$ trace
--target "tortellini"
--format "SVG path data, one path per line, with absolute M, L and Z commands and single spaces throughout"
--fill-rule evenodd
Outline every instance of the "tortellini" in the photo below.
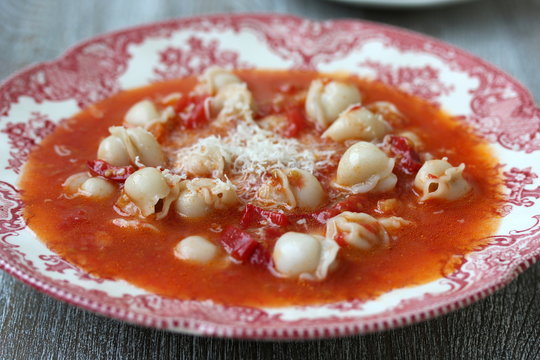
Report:
M 336 120 L 339 114 L 350 106 L 361 102 L 361 95 L 356 86 L 346 83 L 338 81 L 312 80 L 306 98 L 305 109 L 308 116 L 311 120 L 315 122 L 323 128 L 327 127 Z
M 81 172 L 72 175 L 66 179 L 62 185 L 64 190 L 68 193 L 71 194 L 77 194 L 79 190 L 83 183 L 91 177 L 87 172 Z
M 351 212 L 346 211 L 328 220 L 326 227 L 326 237 L 330 239 L 341 239 L 350 245 L 360 249 L 367 250 L 381 246 L 387 246 L 390 239 L 386 229 L 380 224 L 378 220 L 367 214 Z
M 274 247 L 272 257 L 275 268 L 277 272 L 286 277 L 298 277 L 310 280 L 320 280 L 324 279 L 335 264 L 339 247 L 335 241 L 316 235 L 312 235 L 295 232 L 287 232 L 279 238 Z
M 373 113 L 364 107 L 353 105 L 339 115 L 338 119 L 324 132 L 322 136 L 330 138 L 335 141 L 340 142 L 351 139 L 370 141 L 382 138 L 391 131 L 391 127 L 384 119 L 381 115 Z
M 153 102 L 149 100 L 142 100 L 131 107 L 127 112 L 124 117 L 124 121 L 127 125 L 141 127 L 146 127 L 152 123 L 160 120 L 160 114 L 157 109 Z
M 205 92 L 211 95 L 214 95 L 218 92 L 223 89 L 227 86 L 233 84 L 239 84 L 243 82 L 240 79 L 229 71 L 225 69 L 217 67 L 209 67 L 204 73 L 201 77 L 200 80 Z
M 249 118 L 254 107 L 254 101 L 252 93 L 250 92 L 245 83 L 234 83 L 226 86 L 219 90 L 211 102 L 212 113 L 218 113 L 217 118 L 225 120 L 231 117 L 236 117 L 236 116 Z
M 285 171 L 290 189 L 294 196 L 297 207 L 306 210 L 312 210 L 317 208 L 322 205 L 326 197 L 326 194 L 317 178 L 307 171 L 299 169 L 287 169 Z
M 139 163 L 146 166 L 162 166 L 165 162 L 165 156 L 159 144 L 151 133 L 139 127 L 131 128 L 127 129 L 123 127 L 114 126 L 109 128 L 110 136 L 102 140 L 98 149 L 98 159 L 104 160 L 111 164 L 117 166 L 126 166 L 132 163 Z
M 102 140 L 99 146 L 97 155 L 98 159 L 105 160 L 110 164 L 116 166 L 128 166 L 131 162 L 130 157 L 123 140 L 119 137 L 110 135 L 106 138 Z
M 124 192 L 140 211 L 142 216 L 146 217 L 156 212 L 156 206 L 159 201 L 163 200 L 162 208 L 160 213 L 156 218 L 163 218 L 167 213 L 176 191 L 172 189 L 176 186 L 170 186 L 165 177 L 160 170 L 150 167 L 145 167 L 135 172 L 127 178 L 124 187 Z
M 349 147 L 340 160 L 338 165 L 336 182 L 338 186 L 344 187 L 355 193 L 363 193 L 371 191 L 378 192 L 385 192 L 393 189 L 397 181 L 396 175 L 392 173 L 395 161 L 387 155 L 375 145 L 371 143 L 361 141 Z
M 378 101 L 366 105 L 366 108 L 373 113 L 382 116 L 391 126 L 395 126 L 397 127 L 405 125 L 405 117 L 398 109 L 395 105 L 389 102 L 383 101 Z
M 201 236 L 189 236 L 179 242 L 174 249 L 174 255 L 179 259 L 200 264 L 206 264 L 213 260 L 218 255 L 218 247 L 210 241 Z
M 103 178 L 99 177 L 91 177 L 82 183 L 79 192 L 82 196 L 90 197 L 95 198 L 105 198 L 109 197 L 114 193 L 115 187 L 111 182 Z
M 175 204 L 175 208 L 177 213 L 182 216 L 189 218 L 201 218 L 207 215 L 211 212 L 211 208 L 202 195 L 196 192 L 190 191 L 186 191 L 181 193 Z
M 272 207 L 284 207 L 290 209 L 294 208 L 296 205 L 296 200 L 293 193 L 290 188 L 286 174 L 280 169 L 272 171 L 270 179 L 262 184 L 257 193 L 257 199 L 263 206 Z
M 251 118 L 251 113 L 254 108 L 254 100 L 252 94 L 247 87 L 247 84 L 231 72 L 225 69 L 217 67 L 209 67 L 200 78 L 200 83 L 196 89 L 197 92 L 211 95 L 210 101 L 206 105 L 206 109 L 208 116 L 217 116 L 217 120 L 226 121 L 234 117 Z
M 115 187 L 110 181 L 100 177 L 91 177 L 86 171 L 69 176 L 63 184 L 63 188 L 72 196 L 81 196 L 98 199 L 101 199 L 109 197 L 114 193 Z
M 230 160 L 230 156 L 225 156 L 218 146 L 206 146 L 202 152 L 196 152 L 194 151 L 179 159 L 180 164 L 183 170 L 185 170 L 188 174 L 200 177 L 207 177 L 211 176 L 216 178 L 221 177 L 224 173 L 225 167 Z
M 414 183 L 415 188 L 420 192 L 421 196 L 420 200 L 424 201 L 432 199 L 442 199 L 450 201 L 456 200 L 466 195 L 471 190 L 471 186 L 463 176 L 464 164 L 454 167 L 445 159 L 440 160 L 427 160 L 418 172 L 415 178 Z
M 258 200 L 263 206 L 272 207 L 283 207 L 288 209 L 299 208 L 306 210 L 312 210 L 318 208 L 326 200 L 326 194 L 320 183 L 316 177 L 307 171 L 299 169 L 277 169 L 271 172 L 271 178 L 260 187 L 257 194 Z
M 230 208 L 238 203 L 238 198 L 236 192 L 236 188 L 232 183 L 223 181 L 218 179 L 202 178 L 183 181 L 180 185 L 180 193 L 175 204 L 176 212 L 180 215 L 189 218 L 200 218 L 206 216 L 214 210 L 224 210 Z

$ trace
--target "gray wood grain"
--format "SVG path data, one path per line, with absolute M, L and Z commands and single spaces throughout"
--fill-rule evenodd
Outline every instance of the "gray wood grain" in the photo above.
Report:
M 296 358 L 321 359 L 401 358 L 490 359 L 540 359 L 540 265 L 538 263 L 501 291 L 473 305 L 437 319 L 388 332 L 330 340 L 295 342 L 255 342 L 205 338 L 174 334 L 129 325 L 101 317 L 65 304 L 37 292 L 0 272 L 0 359 L 230 359 L 250 358 L 278 360 Z M 451 7 L 413 11 L 387 11 L 359 8 L 312 0 L 255 0 L 189 1 L 159 0 L 135 1 L 1 0 L 0 5 L 0 78 L 4 78 L 21 67 L 54 58 L 70 45 L 96 34 L 146 22 L 193 15 L 223 12 L 284 12 L 317 19 L 350 17 L 382 22 L 411 29 L 439 38 L 469 51 L 493 63 L 514 76 L 527 86 L 536 98 L 540 98 L 540 75 L 538 68 L 540 53 L 540 0 L 485 0 Z

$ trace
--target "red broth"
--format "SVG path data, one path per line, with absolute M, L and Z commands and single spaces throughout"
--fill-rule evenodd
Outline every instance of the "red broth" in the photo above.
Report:
M 99 142 L 108 135 L 108 127 L 121 124 L 125 112 L 135 103 L 145 98 L 154 99 L 161 98 L 172 92 L 189 92 L 197 82 L 195 78 L 178 79 L 122 92 L 91 106 L 64 122 L 31 153 L 21 180 L 27 223 L 45 244 L 68 261 L 99 277 L 124 280 L 154 293 L 180 299 L 212 300 L 224 304 L 255 306 L 278 306 L 328 303 L 345 300 L 372 298 L 396 288 L 422 284 L 451 273 L 461 264 L 464 255 L 484 245 L 499 223 L 497 212 L 501 205 L 500 180 L 497 163 L 488 146 L 465 126 L 425 101 L 379 83 L 350 77 L 349 81 L 356 83 L 363 95 L 363 104 L 382 100 L 394 103 L 409 121 L 403 129 L 420 129 L 425 148 L 437 158 L 446 156 L 453 165 L 466 164 L 465 174 L 474 189 L 471 195 L 453 202 L 431 202 L 421 205 L 411 186 L 412 178 L 400 177 L 394 191 L 377 195 L 362 195 L 359 202 L 361 211 L 377 216 L 377 200 L 395 198 L 401 203 L 390 215 L 403 217 L 414 223 L 395 232 L 390 247 L 364 251 L 345 248 L 338 255 L 339 265 L 325 280 L 317 282 L 276 277 L 266 268 L 254 265 L 219 262 L 208 265 L 196 265 L 181 261 L 174 256 L 173 249 L 182 238 L 191 235 L 204 235 L 217 242 L 219 235 L 209 229 L 218 224 L 239 224 L 242 209 L 218 213 L 200 221 L 188 221 L 171 214 L 163 220 L 147 219 L 159 231 L 119 228 L 110 222 L 119 216 L 112 207 L 121 191 L 109 199 L 100 201 L 82 197 L 68 199 L 63 194 L 62 182 L 72 174 L 87 170 L 87 161 L 95 159 Z M 261 105 L 284 88 L 307 89 L 310 81 L 320 75 L 310 72 L 244 70 L 238 73 L 253 93 L 257 104 Z M 59 156 L 55 151 L 55 145 L 62 145 L 71 151 L 70 156 Z M 321 180 L 326 187 L 330 178 Z M 322 225 L 310 224 L 319 230 Z

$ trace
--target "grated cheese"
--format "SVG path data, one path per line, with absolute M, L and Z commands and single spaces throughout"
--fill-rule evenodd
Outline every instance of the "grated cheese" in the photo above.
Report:
M 214 135 L 199 139 L 196 143 L 189 147 L 177 150 L 175 172 L 184 173 L 183 164 L 194 154 L 204 155 L 217 150 L 229 164 L 229 169 L 234 178 L 240 196 L 251 200 L 255 195 L 256 188 L 260 183 L 262 176 L 274 169 L 285 168 L 297 168 L 313 173 L 322 167 L 330 163 L 331 158 L 335 152 L 331 150 L 322 150 L 315 148 L 306 149 L 306 146 L 295 139 L 284 138 L 267 130 L 262 129 L 252 120 L 248 117 L 234 128 L 224 137 L 219 137 Z

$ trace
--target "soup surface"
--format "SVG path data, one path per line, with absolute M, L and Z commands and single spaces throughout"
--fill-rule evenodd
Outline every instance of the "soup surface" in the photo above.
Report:
M 86 109 L 61 123 L 30 156 L 21 179 L 27 223 L 45 244 L 68 261 L 101 278 L 122 279 L 154 293 L 178 299 L 212 300 L 224 304 L 255 306 L 276 306 L 317 304 L 356 299 L 369 299 L 396 288 L 421 284 L 449 274 L 461 265 L 464 255 L 482 246 L 498 225 L 497 211 L 501 206 L 497 162 L 486 145 L 463 124 L 424 101 L 384 85 L 350 76 L 296 71 L 242 70 L 220 82 L 209 75 L 179 79 L 121 92 Z M 154 159 L 143 146 L 150 133 L 162 151 Z M 142 171 L 150 168 L 167 187 L 161 190 Z M 132 112 L 133 105 L 145 100 L 153 105 Z M 130 165 L 110 165 L 124 156 Z M 203 209 L 193 205 L 204 192 Z M 142 127 L 149 131 L 136 134 L 125 131 Z M 372 153 L 380 158 L 371 165 L 366 165 Z M 146 181 L 154 186 L 147 190 L 138 188 Z M 116 144 L 126 153 L 114 153 Z M 341 85 L 355 88 L 352 95 Z M 360 131 L 363 121 L 373 121 Z M 233 92 L 229 82 L 240 86 Z M 104 138 L 113 138 L 107 148 Z M 370 166 L 376 170 L 363 176 Z M 197 235 L 190 243 L 184 239 Z

